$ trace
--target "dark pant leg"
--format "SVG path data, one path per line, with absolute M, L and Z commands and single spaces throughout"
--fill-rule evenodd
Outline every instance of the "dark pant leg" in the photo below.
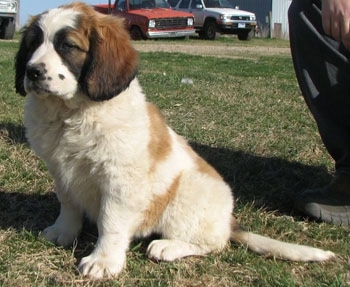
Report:
M 350 65 L 349 63 L 350 55 L 343 45 L 326 36 L 322 28 L 321 15 L 321 0 L 293 0 L 288 12 L 291 49 L 294 66 L 299 85 L 306 102 L 317 123 L 320 134 L 325 146 L 335 162 L 336 171 L 350 173 Z

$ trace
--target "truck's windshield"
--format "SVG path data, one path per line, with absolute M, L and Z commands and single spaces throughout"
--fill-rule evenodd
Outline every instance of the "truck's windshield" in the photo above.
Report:
M 170 8 L 170 6 L 166 0 L 130 0 L 129 3 L 129 8 L 130 10 L 143 9 L 162 8 Z
M 232 4 L 227 0 L 203 0 L 206 8 L 234 8 Z

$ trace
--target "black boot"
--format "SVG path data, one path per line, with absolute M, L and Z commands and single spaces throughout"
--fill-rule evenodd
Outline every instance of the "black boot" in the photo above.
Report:
M 306 190 L 295 199 L 294 206 L 296 209 L 315 219 L 339 225 L 348 226 L 350 225 L 350 174 L 340 173 L 334 177 L 332 182 L 327 187 L 316 189 Z

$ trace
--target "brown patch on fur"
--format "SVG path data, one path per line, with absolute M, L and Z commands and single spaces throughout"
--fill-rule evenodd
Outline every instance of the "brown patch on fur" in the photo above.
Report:
M 169 132 L 168 127 L 164 118 L 159 109 L 154 104 L 148 103 L 147 110 L 148 108 L 148 113 L 150 121 L 150 141 L 148 144 L 148 148 L 152 164 L 150 170 L 151 174 L 155 170 L 157 163 L 163 160 L 170 154 L 171 150 L 171 138 Z
M 147 232 L 151 230 L 155 225 L 157 223 L 165 209 L 174 198 L 176 194 L 180 182 L 181 174 L 175 178 L 170 186 L 167 191 L 163 194 L 154 197 L 150 204 L 148 208 L 144 213 L 144 219 L 140 227 L 140 230 L 143 231 Z
M 202 158 L 197 155 L 196 162 L 197 167 L 199 171 L 219 180 L 223 180 L 220 174 L 209 164 Z
M 78 17 L 78 32 L 86 37 L 90 42 L 89 52 L 90 56 L 90 62 L 86 64 L 83 85 L 84 90 L 91 99 L 98 101 L 107 100 L 117 95 L 127 88 L 132 79 L 136 76 L 138 63 L 138 55 L 131 43 L 129 35 L 125 28 L 124 20 L 120 18 L 108 15 L 104 15 L 96 11 L 91 7 L 83 3 L 73 3 L 62 7 L 67 8 L 71 8 L 82 13 Z
M 194 159 L 197 167 L 197 170 L 201 172 L 219 180 L 223 180 L 223 179 L 219 173 L 208 163 L 201 157 L 197 154 L 183 137 L 177 135 L 177 139 L 182 145 L 185 149 L 188 154 Z
M 65 36 L 67 40 L 72 40 L 72 42 L 76 44 L 82 52 L 88 52 L 90 46 L 89 42 L 89 38 L 84 35 L 84 29 L 80 27 L 78 27 L 77 30 L 68 30 L 68 31 Z
M 76 76 L 78 81 L 81 74 L 87 58 L 90 47 L 89 38 L 85 35 L 84 30 L 85 28 L 78 26 L 77 29 L 67 29 L 62 33 L 58 36 L 61 43 L 71 43 L 77 46 L 79 48 L 60 51 L 59 53 L 65 63 L 69 66 L 71 70 Z

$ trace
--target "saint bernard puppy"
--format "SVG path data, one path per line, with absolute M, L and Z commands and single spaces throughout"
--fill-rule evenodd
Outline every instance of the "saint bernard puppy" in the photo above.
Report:
M 185 256 L 200 255 L 223 249 L 230 240 L 244 244 L 257 253 L 297 261 L 323 261 L 335 257 L 334 253 L 306 246 L 285 243 L 242 230 L 232 215 L 234 202 L 231 190 L 215 170 L 191 149 L 187 142 L 168 126 L 158 108 L 145 100 L 145 96 L 136 77 L 138 65 L 136 52 L 132 46 L 122 20 L 115 17 L 99 14 L 85 4 L 75 2 L 34 16 L 25 27 L 16 60 L 16 91 L 27 96 L 24 118 L 27 138 L 34 151 L 46 164 L 54 179 L 57 197 L 60 203 L 60 213 L 55 223 L 44 230 L 42 234 L 45 238 L 60 245 L 68 246 L 80 235 L 84 214 L 97 223 L 99 236 L 93 252 L 81 260 L 79 267 L 81 273 L 92 278 L 112 277 L 120 273 L 126 262 L 126 254 L 130 241 L 136 237 L 144 237 L 154 233 L 161 235 L 161 239 L 152 241 L 147 249 L 148 257 L 157 260 L 171 261 Z

